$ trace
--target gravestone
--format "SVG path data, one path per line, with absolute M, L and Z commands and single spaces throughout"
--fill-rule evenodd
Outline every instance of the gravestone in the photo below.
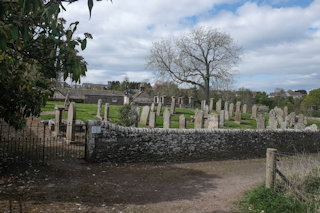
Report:
M 67 143 L 74 142 L 75 138 L 75 130 L 76 112 L 76 107 L 74 102 L 71 102 L 68 109 L 67 125 L 66 136 L 66 141 Z
M 181 114 L 179 117 L 179 128 L 181 129 L 185 129 L 186 127 L 186 119 L 184 115 L 185 114 Z
M 260 114 L 256 119 L 257 127 L 257 129 L 265 129 L 265 117 Z
M 206 100 L 202 100 L 201 103 L 201 110 L 205 110 L 206 102 Z
M 105 103 L 104 117 L 104 121 L 108 121 L 109 119 L 109 103 Z
M 227 110 L 224 111 L 225 116 L 225 120 L 229 120 L 229 111 Z
M 254 105 L 252 107 L 251 119 L 256 119 L 257 117 L 257 107 L 258 106 Z
M 243 104 L 242 109 L 242 113 L 246 114 L 247 112 L 247 104 Z
M 303 114 L 299 114 L 298 116 L 298 120 L 294 127 L 295 127 L 295 129 L 301 130 L 306 128 L 306 120 L 304 115 Z
M 219 126 L 224 126 L 225 125 L 224 121 L 225 119 L 225 112 L 226 111 L 222 110 L 221 109 L 220 114 Z
M 313 124 L 305 128 L 305 130 L 312 131 L 318 131 L 318 128 L 316 124 Z
M 283 129 L 287 129 L 287 123 L 288 122 L 284 121 L 280 123 L 280 128 Z
M 157 115 L 160 116 L 161 114 L 162 104 L 163 103 L 159 102 L 157 108 Z
M 239 100 L 236 104 L 236 113 L 237 111 L 241 112 L 241 102 Z
M 222 101 L 220 98 L 216 103 L 216 110 L 219 114 L 221 110 L 221 108 Z
M 229 116 L 232 117 L 233 115 L 234 109 L 234 105 L 232 102 L 229 106 Z
M 219 121 L 218 114 L 210 114 L 210 115 L 206 122 L 207 122 L 207 124 L 206 128 L 211 129 L 218 129 L 219 127 Z
M 236 111 L 235 114 L 235 123 L 240 124 L 241 122 L 241 111 Z
M 229 111 L 229 106 L 228 101 L 225 101 L 224 105 L 224 109 L 225 111 Z
M 170 111 L 172 115 L 173 114 L 175 113 L 175 108 L 176 100 L 175 96 L 172 96 L 171 105 Z
M 140 119 L 140 123 L 144 125 L 147 125 L 149 115 L 150 111 L 150 107 L 148 106 L 144 106 L 142 110 L 142 111 Z
M 134 125 L 134 127 L 138 127 L 139 120 L 140 116 L 140 108 L 141 107 L 137 106 L 135 108 L 135 121 L 136 121 Z
M 189 103 L 188 103 L 190 108 L 194 108 L 194 99 L 191 95 L 189 98 Z
M 205 104 L 204 113 L 205 116 L 209 114 L 209 107 L 210 106 L 206 105 Z
M 54 130 L 55 136 L 59 136 L 60 134 L 60 128 L 62 120 L 62 113 L 65 108 L 64 106 L 57 106 L 56 104 L 55 109 L 55 124 L 54 128 L 55 128 Z
M 295 112 L 291 112 L 287 117 L 286 119 L 288 126 L 288 127 L 292 127 L 295 126 L 296 122 L 296 116 Z
M 155 105 L 154 101 L 151 105 L 150 110 L 150 112 L 155 112 Z
M 183 97 L 178 97 L 178 102 L 179 108 L 182 108 L 184 103 L 183 102 Z
M 204 114 L 203 116 L 203 111 L 199 110 L 200 111 L 197 111 L 195 115 L 194 126 L 195 129 L 201 129 L 203 126 L 203 118 Z
M 278 120 L 277 120 L 275 111 L 272 109 L 269 113 L 268 127 L 266 128 L 273 130 L 277 129 L 278 124 Z
M 285 106 L 283 111 L 284 113 L 283 117 L 286 118 L 288 115 L 288 108 L 289 107 Z
M 209 107 L 209 111 L 212 111 L 213 110 L 214 100 L 213 98 L 210 98 Z
M 283 122 L 284 118 L 283 116 L 284 114 L 281 108 L 275 107 L 274 109 L 275 115 L 279 124 L 281 124 Z
M 149 126 L 153 128 L 157 127 L 156 126 L 156 112 L 150 112 L 149 119 Z
M 67 109 L 68 109 L 68 108 L 70 104 L 70 100 L 69 99 L 70 95 L 69 92 L 70 92 L 69 90 L 65 98 L 64 104 L 64 108 Z
M 166 107 L 163 114 L 163 127 L 164 129 L 168 129 L 171 128 L 171 115 L 169 109 Z
M 100 120 L 101 116 L 101 111 L 102 105 L 102 101 L 103 100 L 99 99 L 97 105 L 97 113 L 96 118 L 97 116 Z

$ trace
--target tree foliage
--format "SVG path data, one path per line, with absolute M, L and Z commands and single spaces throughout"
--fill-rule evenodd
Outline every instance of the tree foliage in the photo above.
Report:
M 66 21 L 58 16 L 61 10 L 65 10 L 61 0 L 4 0 L 0 2 L 0 67 L 1 71 L 0 78 L 1 99 L 0 110 L 0 117 L 10 124 L 18 128 L 24 125 L 24 118 L 33 115 L 37 116 L 40 112 L 40 107 L 44 105 L 49 95 L 53 93 L 52 85 L 55 79 L 62 75 L 64 79 L 69 77 L 74 81 L 79 82 L 81 76 L 84 76 L 87 70 L 85 61 L 79 54 L 78 49 L 84 50 L 86 47 L 87 39 L 92 37 L 89 33 L 85 33 L 82 39 L 74 36 L 79 22 L 75 22 L 66 27 Z M 93 5 L 92 0 L 88 0 L 88 4 L 90 15 Z
M 178 83 L 185 83 L 195 85 L 203 89 L 205 95 L 205 99 L 208 100 L 209 94 L 210 83 L 218 80 L 219 79 L 228 82 L 232 75 L 231 70 L 239 61 L 240 57 L 241 48 L 237 46 L 233 40 L 228 34 L 220 32 L 216 30 L 202 27 L 200 27 L 182 36 L 153 43 L 148 60 L 148 67 L 158 72 L 161 76 L 165 76 L 170 78 Z

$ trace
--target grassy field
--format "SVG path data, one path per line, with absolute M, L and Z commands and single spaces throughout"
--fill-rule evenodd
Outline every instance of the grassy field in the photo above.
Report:
M 97 104 L 90 104 L 76 103 L 76 115 L 77 119 L 84 121 L 91 120 L 99 120 L 95 116 L 97 112 Z M 225 125 L 222 129 L 256 129 L 256 121 L 250 118 L 251 114 L 246 114 L 242 113 L 242 120 L 240 124 L 234 123 L 234 117 L 230 117 L 230 121 L 225 121 Z M 192 121 L 192 117 L 194 114 L 194 109 L 182 108 L 176 108 L 175 114 L 171 116 L 171 128 L 179 128 L 179 115 L 184 114 L 187 121 L 187 129 L 191 129 L 194 128 L 194 124 Z M 110 105 L 109 113 L 110 121 L 113 123 L 117 123 L 119 120 L 119 111 L 122 106 Z M 45 107 L 42 108 L 42 111 L 54 111 L 54 105 L 62 105 L 65 103 L 61 102 L 48 101 Z M 163 127 L 163 118 L 162 116 L 165 108 L 163 107 L 161 111 L 161 116 L 156 116 L 156 125 L 159 129 Z M 47 115 L 42 115 L 40 119 L 45 119 L 45 120 L 54 118 L 54 113 Z M 320 130 L 320 121 L 308 120 L 308 125 L 316 124 Z M 103 104 L 101 114 L 103 118 L 104 115 L 104 106 Z M 62 117 L 67 119 L 67 113 L 65 112 Z M 139 124 L 139 127 L 146 127 L 143 125 Z M 266 121 L 269 115 L 266 115 Z

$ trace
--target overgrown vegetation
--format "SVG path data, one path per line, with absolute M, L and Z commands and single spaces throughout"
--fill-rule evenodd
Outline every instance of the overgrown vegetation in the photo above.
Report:
M 124 106 L 120 108 L 119 121 L 116 123 L 118 124 L 122 126 L 123 126 L 127 127 L 132 126 L 136 123 L 137 117 L 136 108 L 131 105 L 124 105 Z
M 276 181 L 275 189 L 266 189 L 264 185 L 259 186 L 256 188 L 247 192 L 243 201 L 239 201 L 239 205 L 241 212 L 245 213 L 250 212 L 259 213 L 264 212 L 273 213 L 284 212 L 297 213 L 320 212 L 320 175 L 319 160 L 310 156 L 308 157 L 301 157 L 283 161 L 280 159 L 284 164 L 279 166 L 279 170 L 283 172 L 288 179 L 291 185 L 290 186 L 280 178 Z

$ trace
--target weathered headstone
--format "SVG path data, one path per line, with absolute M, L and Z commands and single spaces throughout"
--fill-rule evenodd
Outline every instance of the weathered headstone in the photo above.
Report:
M 164 129 L 168 129 L 171 128 L 171 115 L 169 109 L 166 107 L 163 114 L 163 127 Z
M 221 111 L 221 107 L 222 101 L 220 98 L 216 103 L 216 111 L 219 113 Z
M 224 105 L 224 109 L 225 111 L 229 111 L 229 105 L 228 101 L 225 101 Z
M 225 122 L 224 124 L 225 116 L 225 112 L 226 111 L 222 110 L 221 109 L 220 114 L 219 126 L 224 126 Z
M 160 116 L 161 114 L 162 104 L 163 103 L 159 102 L 157 108 L 157 115 Z
M 286 118 L 286 119 L 288 126 L 289 127 L 293 127 L 296 123 L 296 116 L 295 112 L 291 112 Z
M 68 108 L 70 104 L 69 96 L 70 98 L 69 90 L 68 93 L 66 95 L 64 103 L 64 108 L 67 109 L 68 109 Z
M 173 114 L 175 113 L 175 108 L 176 100 L 175 96 L 172 96 L 171 105 L 170 111 L 172 115 Z
M 212 111 L 213 110 L 214 100 L 213 98 L 210 98 L 209 107 L 209 111 Z
M 229 116 L 232 117 L 233 115 L 234 109 L 234 105 L 232 102 L 229 106 Z
M 225 120 L 229 120 L 229 111 L 228 110 L 224 110 L 225 118 Z
M 275 111 L 272 109 L 269 113 L 268 127 L 266 128 L 273 130 L 277 129 L 278 125 L 278 120 L 277 120 Z
M 74 102 L 71 102 L 68 109 L 67 127 L 66 134 L 66 142 L 69 143 L 74 141 L 75 139 L 75 130 L 76 112 L 76 107 Z
M 194 99 L 191 95 L 189 98 L 189 103 L 188 103 L 190 108 L 194 108 Z
M 105 103 L 104 116 L 104 121 L 108 121 L 109 119 L 109 103 Z
M 236 111 L 242 112 L 241 111 L 241 102 L 239 100 L 236 104 Z
M 275 115 L 279 124 L 281 125 L 282 121 L 283 123 L 284 117 L 283 118 L 284 115 L 283 110 L 281 108 L 275 107 L 274 109 Z
M 218 129 L 219 127 L 219 121 L 218 114 L 210 114 L 209 118 L 207 119 L 207 123 L 206 128 L 211 129 Z
M 265 117 L 260 114 L 256 119 L 257 127 L 257 129 L 265 129 Z
M 142 111 L 140 119 L 140 123 L 144 125 L 147 125 L 149 115 L 150 111 L 150 107 L 148 106 L 144 106 L 142 110 Z
M 312 131 L 318 131 L 318 128 L 316 124 L 313 124 L 305 128 L 305 130 Z
M 98 100 L 97 109 L 97 113 L 96 117 L 101 118 L 101 114 L 102 104 L 102 100 L 100 99 Z
M 295 125 L 295 129 L 304 129 L 306 128 L 306 124 L 305 117 L 303 114 L 299 114 L 298 116 L 298 120 L 296 124 Z
M 178 97 L 178 102 L 179 108 L 182 108 L 184 103 L 183 102 L 183 97 Z
M 287 129 L 287 123 L 288 122 L 284 121 L 280 123 L 280 128 L 283 129 Z
M 206 105 L 205 104 L 204 113 L 205 116 L 209 114 L 209 107 L 210 106 Z
M 284 113 L 283 117 L 286 118 L 288 115 L 288 108 L 289 107 L 285 106 L 283 111 Z
M 242 113 L 246 114 L 247 112 L 247 104 L 243 104 L 242 109 Z
M 62 113 L 65 108 L 64 106 L 55 106 L 55 124 L 54 128 L 55 126 L 54 132 L 56 136 L 60 135 L 60 128 L 62 120 Z
M 241 111 L 236 111 L 235 114 L 235 123 L 240 124 L 241 122 Z
M 201 103 L 201 110 L 204 110 L 206 105 L 206 100 L 202 100 Z
M 150 112 L 155 112 L 155 103 L 153 101 L 150 108 Z
M 195 115 L 194 126 L 195 129 L 201 129 L 203 126 L 203 115 L 204 117 L 203 111 L 199 110 L 200 111 L 197 111 Z
M 153 128 L 157 127 L 156 126 L 156 112 L 150 112 L 149 119 L 149 126 Z
M 185 129 L 186 127 L 186 119 L 184 115 L 185 114 L 181 114 L 179 117 L 179 128 L 181 129 Z
M 251 119 L 257 119 L 257 106 L 255 105 L 252 106 Z

